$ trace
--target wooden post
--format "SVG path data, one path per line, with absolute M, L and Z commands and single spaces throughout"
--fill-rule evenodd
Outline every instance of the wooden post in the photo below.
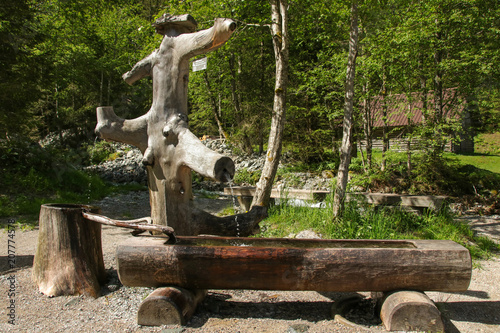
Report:
M 423 292 L 413 291 L 398 291 L 387 295 L 383 301 L 381 309 L 380 316 L 385 326 L 388 331 L 407 331 L 440 332 L 444 332 L 444 326 L 440 312 L 432 301 Z
M 237 230 L 235 219 L 219 220 L 207 213 L 196 211 L 193 206 L 191 170 L 218 181 L 229 181 L 234 175 L 235 169 L 234 162 L 228 157 L 223 156 L 205 147 L 200 141 L 188 128 L 188 106 L 187 102 L 190 58 L 215 50 L 225 43 L 236 28 L 236 23 L 232 19 L 217 18 L 211 28 L 195 32 L 197 23 L 190 15 L 172 16 L 166 14 L 155 22 L 157 33 L 164 35 L 161 46 L 150 55 L 139 62 L 128 72 L 123 75 L 123 79 L 130 84 L 146 76 L 152 76 L 153 86 L 153 103 L 147 114 L 132 120 L 125 120 L 115 114 L 112 107 L 98 107 L 96 132 L 104 139 L 122 142 L 137 146 L 143 154 L 143 162 L 147 167 L 152 223 L 172 227 L 178 235 L 196 235 L 214 229 L 213 225 L 221 224 L 224 230 Z M 257 213 L 253 211 L 253 225 L 249 226 L 248 233 L 241 232 L 241 236 L 249 235 L 257 223 L 265 217 L 265 212 L 261 210 Z
M 39 224 L 38 244 L 34 259 L 32 276 L 34 281 L 39 287 L 40 292 L 48 296 L 75 295 L 88 295 L 96 298 L 100 295 L 101 285 L 105 280 L 106 276 L 104 266 L 101 242 L 101 224 L 84 219 L 82 215 L 83 209 L 89 209 L 94 212 L 98 212 L 97 208 L 81 205 L 57 204 L 46 204 L 41 206 Z
M 150 326 L 173 325 L 185 325 L 187 321 L 191 318 L 198 304 L 203 300 L 206 295 L 206 290 L 189 290 L 176 287 L 170 286 L 157 289 L 150 294 L 141 304 L 138 311 L 137 321 L 138 325 Z

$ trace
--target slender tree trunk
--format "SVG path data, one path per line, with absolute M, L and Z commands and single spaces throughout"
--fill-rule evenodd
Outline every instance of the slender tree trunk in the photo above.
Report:
M 363 90 L 365 97 L 363 101 L 363 108 L 364 132 L 366 143 L 366 152 L 367 166 L 370 170 L 372 166 L 372 152 L 373 144 L 372 140 L 373 136 L 372 132 L 373 128 L 372 123 L 372 118 L 369 99 L 368 95 L 368 84 L 363 84 Z
M 260 94 L 261 104 L 263 107 L 266 103 L 265 102 L 265 73 L 264 50 L 264 42 L 261 38 L 260 47 Z M 257 121 L 258 130 L 259 134 L 259 155 L 263 154 L 264 150 L 264 127 L 265 121 L 260 116 Z
M 103 92 L 104 86 L 104 71 L 101 71 L 100 85 L 99 90 L 99 106 L 103 106 Z
M 382 171 L 386 170 L 386 154 L 389 149 L 388 131 L 387 120 L 388 113 L 387 100 L 387 91 L 386 82 L 387 80 L 385 72 L 385 65 L 384 67 L 383 72 L 382 93 L 382 114 L 383 126 L 382 131 L 383 129 L 382 139 L 383 143 L 382 150 L 382 162 L 381 169 Z
M 334 219 L 341 216 L 343 210 L 345 195 L 348 179 L 348 171 L 350 162 L 352 146 L 353 123 L 354 90 L 356 61 L 358 44 L 358 24 L 357 1 L 353 1 L 351 8 L 351 23 L 349 45 L 349 50 L 346 81 L 344 110 L 343 133 L 341 151 L 340 161 L 337 178 L 337 182 L 334 195 L 333 210 Z
M 271 30 L 274 48 L 276 64 L 276 74 L 274 100 L 271 128 L 268 143 L 267 155 L 260 179 L 257 184 L 252 206 L 267 206 L 269 202 L 273 183 L 277 170 L 281 153 L 283 132 L 285 123 L 286 105 L 286 94 L 288 79 L 288 52 L 289 48 L 288 41 L 288 5 L 287 0 L 271 0 L 271 13 L 272 19 Z
M 211 88 L 210 81 L 209 81 L 207 72 L 205 70 L 204 74 L 204 78 L 208 93 L 212 106 L 213 114 L 216 121 L 218 128 L 220 138 L 224 137 L 224 139 L 227 139 L 227 137 L 222 125 L 222 124 L 218 115 L 218 104 L 216 99 Z
M 444 147 L 443 138 L 441 130 L 441 126 L 443 115 L 443 86 L 442 82 L 443 72 L 441 68 L 441 64 L 443 57 L 443 52 L 440 46 L 438 45 L 435 50 L 434 57 L 435 65 L 436 67 L 434 79 L 434 122 L 436 142 L 433 147 L 432 152 L 435 155 L 439 154 Z M 439 30 L 436 34 L 436 39 L 438 43 L 442 40 L 442 36 Z M 436 18 L 436 25 L 439 29 L 439 23 Z
M 407 123 L 408 121 L 407 130 L 407 176 L 409 180 L 411 178 L 412 166 L 412 158 L 411 145 L 413 138 L 413 127 L 412 118 L 413 110 L 412 106 L 413 102 L 412 89 L 411 82 L 408 86 L 408 96 L 407 98 L 408 106 Z

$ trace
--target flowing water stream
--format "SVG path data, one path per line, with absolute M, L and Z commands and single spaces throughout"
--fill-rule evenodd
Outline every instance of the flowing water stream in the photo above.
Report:
M 233 187 L 233 183 L 232 179 L 229 174 L 227 174 L 225 175 L 229 188 L 230 188 L 233 205 L 233 207 L 235 214 L 236 234 L 237 237 L 240 237 L 240 227 L 238 219 L 238 214 L 237 214 L 239 210 L 238 205 L 236 201 L 236 197 L 234 193 Z

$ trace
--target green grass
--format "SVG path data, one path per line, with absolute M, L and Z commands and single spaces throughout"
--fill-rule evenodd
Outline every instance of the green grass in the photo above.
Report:
M 52 173 L 41 172 L 31 168 L 27 175 L 14 174 L 4 175 L 2 179 L 4 190 L 0 196 L 0 217 L 20 216 L 28 223 L 36 218 L 42 204 L 49 203 L 75 203 L 86 204 L 114 193 L 125 192 L 136 190 L 142 190 L 146 187 L 139 184 L 116 185 L 104 182 L 99 176 L 86 173 L 82 171 L 70 168 L 56 174 Z
M 500 250 L 500 246 L 485 237 L 477 237 L 466 224 L 456 221 L 453 215 L 445 208 L 439 212 L 428 212 L 422 216 L 418 216 L 412 213 L 396 209 L 378 209 L 368 206 L 361 206 L 356 202 L 347 204 L 344 216 L 336 221 L 333 221 L 331 208 L 321 209 L 304 207 L 294 207 L 284 204 L 271 207 L 268 218 L 260 224 L 264 231 L 257 237 L 285 237 L 291 234 L 295 234 L 303 230 L 312 230 L 326 239 L 428 239 L 439 240 L 443 239 L 452 240 L 466 247 L 470 252 L 473 259 L 486 259 Z M 331 207 L 331 199 L 326 206 Z
M 456 158 L 460 163 L 465 164 L 469 164 L 481 169 L 489 171 L 500 174 L 500 155 L 486 155 L 482 154 L 464 155 L 452 154 L 450 153 L 445 155 Z

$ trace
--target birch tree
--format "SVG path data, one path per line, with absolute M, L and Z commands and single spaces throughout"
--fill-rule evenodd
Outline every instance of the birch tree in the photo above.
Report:
M 354 88 L 355 78 L 355 72 L 358 44 L 358 16 L 357 1 L 353 1 L 351 7 L 351 19 L 349 43 L 349 49 L 345 90 L 344 116 L 343 125 L 343 134 L 341 148 L 339 169 L 338 169 L 337 182 L 334 195 L 333 210 L 334 219 L 342 214 L 348 178 L 348 173 L 351 156 L 352 147 L 353 125 Z
M 271 127 L 268 143 L 268 148 L 265 162 L 259 182 L 257 184 L 252 206 L 267 206 L 269 202 L 272 186 L 277 170 L 281 153 L 286 110 L 286 94 L 288 79 L 288 54 L 289 50 L 288 29 L 288 7 L 287 0 L 271 0 L 271 14 L 272 18 L 271 31 L 275 56 L 276 68 L 276 73 L 273 108 Z

